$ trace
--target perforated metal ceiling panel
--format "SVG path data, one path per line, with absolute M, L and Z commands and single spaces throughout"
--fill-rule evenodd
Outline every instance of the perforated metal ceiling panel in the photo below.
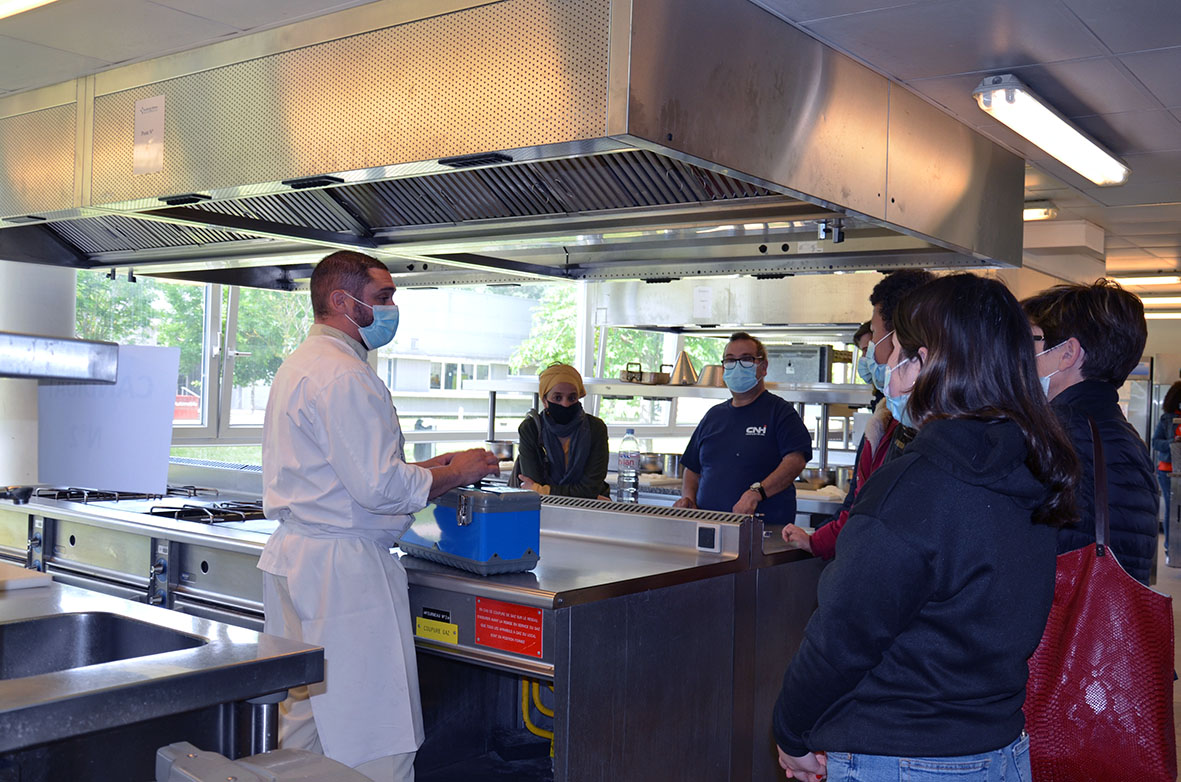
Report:
M 606 124 L 609 0 L 508 0 L 97 97 L 95 103 L 92 203 L 101 204 L 439 158 L 602 137 Z M 164 172 L 136 177 L 132 173 L 134 102 L 157 95 L 165 95 Z
M 75 142 L 76 105 L 72 103 L 0 119 L 0 217 L 34 214 L 38 212 L 62 210 L 74 206 Z

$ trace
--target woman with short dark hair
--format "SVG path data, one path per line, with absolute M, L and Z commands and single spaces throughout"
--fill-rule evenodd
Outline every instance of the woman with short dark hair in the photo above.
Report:
M 1148 332 L 1141 300 L 1111 280 L 1101 279 L 1091 284 L 1066 284 L 1054 286 L 1021 302 L 1031 324 L 1040 378 L 1053 410 L 1074 447 L 1080 464 L 1080 480 L 1075 489 L 1079 512 L 1078 522 L 1059 530 L 1057 551 L 1061 554 L 1095 543 L 1095 488 L 1091 421 L 1095 424 L 1103 449 L 1110 528 L 1108 548 L 1130 576 L 1149 586 L 1158 547 L 1159 487 L 1149 450 L 1142 435 L 1128 422 L 1120 405 L 1118 390 L 1142 358 Z
M 842 780 L 956 777 L 956 782 L 1029 778 L 1028 738 L 1022 733 L 1027 661 L 1040 641 L 1055 589 L 1056 528 L 1074 518 L 1075 454 L 1040 389 L 1027 318 L 1002 283 L 965 273 L 936 279 L 907 296 L 898 306 L 885 391 L 893 415 L 919 431 L 904 453 L 870 476 L 837 543 L 837 556 L 821 577 L 818 608 L 787 671 L 773 717 L 781 764 L 789 778 Z

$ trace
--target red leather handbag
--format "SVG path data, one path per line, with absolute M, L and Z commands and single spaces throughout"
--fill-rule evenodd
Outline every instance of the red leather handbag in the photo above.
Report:
M 1091 420 L 1095 468 L 1096 544 L 1058 556 L 1054 599 L 1042 641 L 1029 662 L 1030 674 L 1024 708 L 1034 782 L 1107 782 L 1132 779 L 1141 782 L 1173 782 L 1177 772 L 1172 696 L 1173 684 L 1173 624 L 1171 599 L 1140 584 L 1125 572 L 1107 546 L 1110 528 L 1105 465 L 1097 427 Z

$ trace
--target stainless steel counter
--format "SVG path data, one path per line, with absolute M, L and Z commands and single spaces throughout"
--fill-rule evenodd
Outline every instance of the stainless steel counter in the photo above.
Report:
M 199 638 L 204 643 L 190 648 L 0 681 L 0 753 L 219 704 L 240 701 L 323 680 L 323 653 L 321 649 L 270 636 L 60 584 L 0 593 L 0 624 L 50 616 L 88 612 L 112 614 Z
M 532 572 L 484 577 L 402 554 L 411 586 L 419 584 L 548 608 L 571 605 L 737 570 L 740 515 L 693 512 L 729 531 L 729 549 L 716 552 L 699 551 L 692 540 L 697 527 L 673 516 L 649 516 L 669 512 L 665 508 L 585 501 L 584 507 L 564 507 L 546 503 L 542 510 L 541 561 Z M 144 543 L 144 551 L 125 552 L 137 561 L 122 563 L 105 555 L 131 548 L 126 541 L 122 544 L 109 540 L 111 532 L 146 540 L 162 538 L 218 552 L 243 555 L 255 561 L 278 522 L 262 521 L 209 525 L 143 515 L 153 501 L 128 501 L 86 504 L 36 498 L 23 507 L 0 501 L 0 523 L 19 528 L 21 521 L 11 522 L 17 512 L 85 527 L 53 535 L 50 570 L 92 571 L 99 566 L 113 578 L 121 571 L 143 580 L 145 590 L 152 555 Z M 179 573 L 178 592 L 216 589 L 210 582 L 224 563 L 205 557 Z M 0 543 L 26 543 L 24 528 L 0 530 Z M 6 551 L 14 561 L 18 553 L 13 545 Z M 92 544 L 91 535 L 102 537 Z
M 522 675 L 554 682 L 555 780 L 693 777 L 697 770 L 711 768 L 711 779 L 761 779 L 777 770 L 763 730 L 770 713 L 770 696 L 813 608 L 820 562 L 782 545 L 775 528 L 764 532 L 760 520 L 714 512 L 564 498 L 543 500 L 539 564 L 530 572 L 484 577 L 403 555 L 408 574 L 428 738 L 418 755 L 424 770 L 485 750 L 492 728 L 513 729 Z M 108 507 L 38 499 L 23 507 L 0 502 L 0 555 L 18 562 L 35 550 L 56 579 L 145 600 L 162 598 L 164 605 L 191 614 L 261 627 L 261 577 L 255 565 L 275 522 L 208 525 L 143 516 L 132 500 Z M 682 745 L 685 719 L 701 726 L 702 735 L 673 759 L 650 752 L 653 744 Z M 643 732 L 621 732 L 613 727 L 625 707 L 646 716 Z M 506 643 L 488 635 L 517 627 L 528 628 Z M 521 619 L 522 625 L 504 626 L 490 611 Z M 166 575 L 148 575 L 163 553 Z M 202 620 L 173 613 L 182 627 Z

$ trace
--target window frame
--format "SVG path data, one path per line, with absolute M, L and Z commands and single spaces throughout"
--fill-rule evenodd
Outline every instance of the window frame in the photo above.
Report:
M 212 445 L 256 445 L 262 442 L 262 426 L 231 426 L 234 360 L 240 354 L 237 350 L 237 334 L 239 287 L 210 284 L 206 286 L 207 298 L 203 340 L 203 347 L 207 370 L 205 398 L 205 416 L 202 426 L 173 425 L 172 441 L 173 446 Z M 222 315 L 223 286 L 226 292 L 226 305 L 224 321 Z
M 211 335 L 217 335 L 221 320 L 221 285 L 207 284 L 205 288 L 205 314 L 203 322 L 202 345 L 203 360 L 202 409 L 201 423 L 196 425 L 172 423 L 172 445 L 188 445 L 215 442 L 219 423 L 219 401 L 220 387 L 219 366 L 216 350 L 211 349 Z

